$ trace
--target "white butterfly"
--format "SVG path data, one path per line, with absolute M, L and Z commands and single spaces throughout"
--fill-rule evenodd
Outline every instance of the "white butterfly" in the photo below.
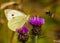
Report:
M 8 25 L 9 29 L 14 30 L 12 31 L 16 31 L 16 29 L 20 28 L 24 25 L 27 20 L 28 22 L 29 16 L 30 15 L 27 15 L 24 13 L 20 11 L 10 9 L 6 9 L 5 11 L 5 15 L 8 21 Z

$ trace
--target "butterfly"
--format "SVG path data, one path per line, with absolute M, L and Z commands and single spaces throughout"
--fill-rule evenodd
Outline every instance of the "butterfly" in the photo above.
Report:
M 4 10 L 6 18 L 7 18 L 8 22 L 8 28 L 12 30 L 12 31 L 16 31 L 16 29 L 21 28 L 25 23 L 26 22 L 28 21 L 30 16 L 25 14 L 26 13 L 24 13 L 20 11 L 9 9 L 5 9 L 7 10 Z

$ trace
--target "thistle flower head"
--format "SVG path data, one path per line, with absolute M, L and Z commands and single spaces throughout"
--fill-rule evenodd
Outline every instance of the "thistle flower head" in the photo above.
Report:
M 27 26 L 23 26 L 23 27 L 17 30 L 17 32 L 21 34 L 25 34 L 29 33 L 29 31 Z
M 29 23 L 35 26 L 39 26 L 45 23 L 45 22 L 44 18 L 40 18 L 36 16 L 35 16 L 31 18 L 30 17 Z

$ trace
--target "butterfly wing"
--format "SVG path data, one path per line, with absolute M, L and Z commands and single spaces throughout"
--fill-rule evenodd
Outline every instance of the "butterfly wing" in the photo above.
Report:
M 7 9 L 6 11 L 5 9 L 5 14 L 8 20 L 8 25 L 9 29 L 10 29 L 14 31 L 16 31 L 16 29 L 21 28 L 29 18 L 29 15 L 25 15 L 24 13 L 14 10 Z M 9 12 L 9 10 L 10 10 L 10 11 Z

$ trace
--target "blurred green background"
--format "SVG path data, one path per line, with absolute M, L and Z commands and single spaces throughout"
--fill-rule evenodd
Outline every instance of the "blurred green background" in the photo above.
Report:
M 45 18 L 45 21 L 46 23 L 42 26 L 42 35 L 38 38 L 38 43 L 58 43 L 53 40 L 60 40 L 60 39 L 58 39 L 59 37 L 57 36 L 58 33 L 56 31 L 58 31 L 59 30 L 60 31 L 60 0 L 23 0 L 23 2 L 21 0 L 0 0 L 0 5 L 4 4 L 4 3 L 8 3 L 8 2 L 14 1 L 20 4 L 19 5 L 10 5 L 8 7 L 6 7 L 6 10 L 7 8 L 10 8 L 10 9 L 20 10 L 24 12 L 27 14 L 31 15 L 32 16 L 36 15 Z M 13 38 L 11 38 L 12 37 L 13 31 L 12 31 L 8 28 L 8 26 L 7 26 L 7 20 L 4 13 L 4 11 L 5 9 L 0 9 L 0 43 L 20 43 L 20 42 L 18 42 L 18 40 L 17 40 L 17 34 L 15 33 Z M 48 16 L 46 13 L 47 11 L 51 11 L 54 16 L 53 17 Z M 29 23 L 24 24 L 28 26 L 30 30 L 32 28 Z M 31 43 L 31 38 L 29 38 L 27 43 Z M 22 4 L 22 7 L 21 8 L 19 7 Z M 11 40 L 13 41 L 11 42 Z M 0 6 L 1 7 L 1 6 Z M 59 33 L 60 34 L 60 33 Z M 59 43 L 60 43 L 60 42 Z

